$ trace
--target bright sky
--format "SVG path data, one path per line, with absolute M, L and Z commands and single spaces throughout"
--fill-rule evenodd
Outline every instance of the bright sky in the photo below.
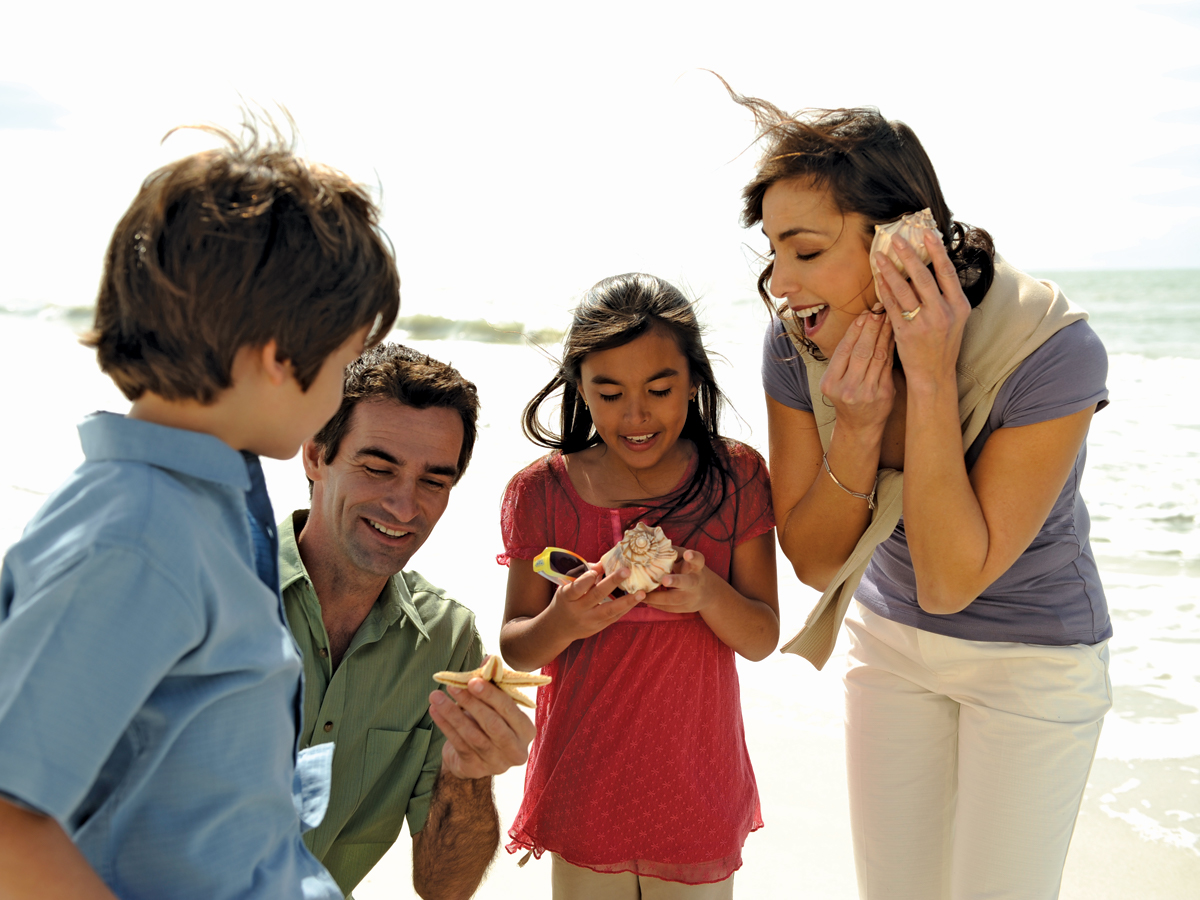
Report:
M 8 5 L 0 38 L 0 156 L 7 174 L 0 204 L 0 306 L 91 304 L 109 232 L 149 170 L 208 143 L 184 136 L 157 143 L 173 125 L 206 120 L 234 126 L 240 98 L 287 105 L 299 124 L 305 153 L 382 187 L 386 229 L 395 244 L 404 283 L 405 311 L 452 316 L 513 304 L 524 294 L 570 297 L 605 275 L 642 268 L 685 283 L 698 293 L 753 291 L 750 248 L 763 249 L 763 238 L 738 228 L 739 191 L 754 163 L 751 123 L 701 67 L 717 70 L 737 89 L 789 108 L 871 104 L 911 125 L 927 147 L 955 216 L 990 229 L 1006 258 L 1025 269 L 1198 267 L 1200 256 L 1200 3 L 1055 0 L 992 2 L 753 2 L 445 3 L 166 2 L 139 6 L 49 2 Z

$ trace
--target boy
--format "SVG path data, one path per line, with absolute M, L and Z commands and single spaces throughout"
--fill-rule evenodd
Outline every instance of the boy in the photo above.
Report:
M 301 666 L 279 604 L 275 527 L 257 455 L 288 459 L 339 408 L 345 366 L 388 331 L 398 311 L 398 276 L 374 206 L 363 189 L 338 172 L 295 158 L 272 125 L 273 140 L 261 141 L 251 122 L 244 140 L 210 127 L 226 146 L 174 162 L 150 176 L 112 236 L 88 345 L 96 347 L 100 366 L 133 403 L 129 415 L 95 414 L 79 425 L 86 461 L 47 502 L 6 556 L 0 576 L 0 883 L 5 897 L 144 898 L 341 897 L 334 882 L 302 845 L 301 822 L 311 828 L 325 811 L 330 753 L 297 756 Z

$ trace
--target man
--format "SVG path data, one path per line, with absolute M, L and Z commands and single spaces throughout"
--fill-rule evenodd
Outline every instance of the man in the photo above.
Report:
M 367 352 L 347 368 L 344 400 L 336 415 L 301 451 L 311 487 L 311 511 L 297 511 L 280 525 L 280 575 L 287 618 L 303 654 L 306 686 L 302 747 L 335 743 L 331 797 L 323 823 L 305 836 L 307 844 L 348 894 L 393 844 L 406 817 L 413 840 L 413 885 L 422 898 L 468 897 L 475 891 L 499 844 L 499 826 L 491 790 L 491 777 L 525 761 L 535 727 L 506 695 L 490 683 L 474 678 L 467 690 L 432 691 L 434 671 L 463 671 L 478 667 L 484 654 L 472 613 L 405 566 L 431 533 L 469 461 L 475 440 L 478 403 L 475 387 L 452 367 L 396 344 L 384 344 Z

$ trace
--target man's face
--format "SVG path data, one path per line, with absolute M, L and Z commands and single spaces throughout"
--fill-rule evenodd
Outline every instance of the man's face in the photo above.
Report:
M 325 464 L 322 451 L 309 441 L 303 451 L 306 472 L 313 483 L 312 509 L 304 529 L 306 539 L 312 536 L 332 567 L 349 575 L 350 569 L 368 577 L 388 577 L 400 571 L 429 536 L 446 507 L 455 477 L 464 433 L 460 413 L 446 408 L 417 409 L 389 399 L 358 402 L 352 412 L 348 430 L 332 463 Z

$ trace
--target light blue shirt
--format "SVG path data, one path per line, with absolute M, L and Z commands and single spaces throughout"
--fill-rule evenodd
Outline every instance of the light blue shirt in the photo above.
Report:
M 111 414 L 96 414 L 79 425 L 86 461 L 47 502 L 6 556 L 0 576 L 0 793 L 59 822 L 103 880 L 122 899 L 341 898 L 335 883 L 302 843 L 301 828 L 314 826 L 325 812 L 331 749 L 327 744 L 297 756 L 302 667 L 277 594 L 263 583 L 257 571 L 247 504 L 251 462 L 214 436 L 172 429 Z

